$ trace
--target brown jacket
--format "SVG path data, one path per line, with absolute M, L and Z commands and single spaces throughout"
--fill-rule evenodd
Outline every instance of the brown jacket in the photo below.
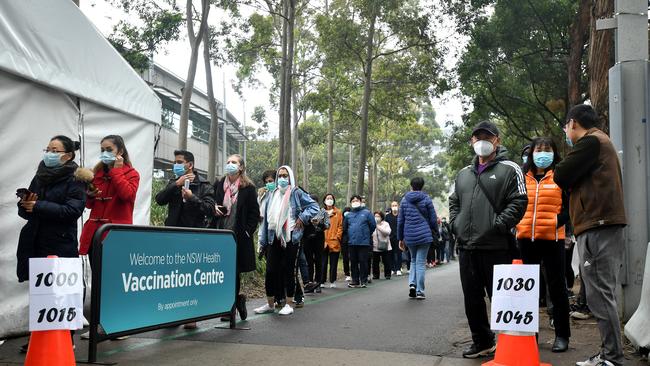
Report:
M 574 229 L 574 234 L 579 235 L 585 231 L 602 226 L 621 225 L 626 225 L 622 179 L 620 162 L 613 144 L 607 135 L 597 128 L 590 128 L 582 138 L 577 141 L 574 147 L 564 160 L 555 167 L 554 181 L 562 188 L 570 191 L 570 214 Z
M 330 227 L 325 232 L 325 247 L 329 248 L 330 252 L 340 252 L 341 248 L 340 243 L 342 238 L 343 232 L 343 216 L 340 210 L 335 207 L 332 214 L 329 218 L 330 222 Z

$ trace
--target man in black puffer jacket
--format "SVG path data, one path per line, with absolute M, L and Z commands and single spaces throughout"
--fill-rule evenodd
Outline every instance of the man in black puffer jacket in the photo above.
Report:
M 458 173 L 455 183 L 455 190 L 449 199 L 450 209 L 450 224 L 458 245 L 461 280 L 464 296 L 465 310 L 474 343 L 462 353 L 464 358 L 475 358 L 492 354 L 495 349 L 494 333 L 490 329 L 484 296 L 486 291 L 491 299 L 492 289 L 493 266 L 497 264 L 509 264 L 512 258 L 509 249 L 511 231 L 524 215 L 527 207 L 527 197 L 524 177 L 519 166 L 507 158 L 507 150 L 501 146 L 497 127 L 493 123 L 485 121 L 478 124 L 473 130 L 471 141 L 477 155 L 470 166 L 463 169 Z

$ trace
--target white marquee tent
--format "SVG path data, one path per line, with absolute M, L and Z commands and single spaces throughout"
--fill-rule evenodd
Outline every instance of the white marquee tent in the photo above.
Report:
M 86 167 L 93 167 L 98 160 L 100 139 L 110 133 L 123 136 L 134 166 L 141 176 L 134 217 L 134 224 L 148 224 L 149 220 L 155 129 L 160 122 L 161 103 L 155 94 L 74 4 L 71 0 L 13 0 L 0 2 L 0 155 L 3 159 L 0 178 L 0 271 L 0 338 L 27 331 L 28 283 L 18 284 L 15 272 L 16 264 L 15 256 L 19 232 L 25 221 L 17 217 L 16 188 L 28 186 L 42 157 L 42 152 L 52 136 L 63 134 L 82 142 L 82 150 L 77 155 L 77 162 Z

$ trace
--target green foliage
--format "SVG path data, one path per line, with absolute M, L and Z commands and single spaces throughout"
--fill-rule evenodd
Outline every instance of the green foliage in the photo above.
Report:
M 151 208 L 150 221 L 152 226 L 164 226 L 164 222 L 167 216 L 167 206 L 162 206 L 158 205 L 155 201 L 155 196 L 164 189 L 167 185 L 168 181 L 164 179 L 153 179 L 152 190 L 151 204 Z
M 501 132 L 502 142 L 509 150 L 513 159 L 519 162 L 519 153 L 524 145 L 537 136 L 552 136 L 561 147 L 564 140 L 560 124 L 567 110 L 567 72 L 566 63 L 570 45 L 568 32 L 576 10 L 577 2 L 568 0 L 520 1 L 478 1 L 444 0 L 446 11 L 457 20 L 458 30 L 470 36 L 469 44 L 463 54 L 457 68 L 461 91 L 472 103 L 473 111 L 464 117 L 464 125 L 455 127 L 447 142 L 446 171 L 452 176 L 461 168 L 469 164 L 472 154 L 468 143 L 472 126 L 481 120 L 488 119 L 497 123 Z
M 258 140 L 249 141 L 247 144 L 247 155 L 246 170 L 248 175 L 258 187 L 262 185 L 261 179 L 264 171 L 271 169 L 277 169 L 278 153 L 278 142 L 276 138 L 270 141 Z

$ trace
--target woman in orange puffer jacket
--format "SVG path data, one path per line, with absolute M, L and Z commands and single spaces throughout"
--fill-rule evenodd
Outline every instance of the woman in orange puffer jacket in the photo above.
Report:
M 565 279 L 565 254 L 564 247 L 565 231 L 564 227 L 569 218 L 568 211 L 568 195 L 553 181 L 553 171 L 556 164 L 561 160 L 556 144 L 551 138 L 543 137 L 534 138 L 528 153 L 526 179 L 528 198 L 527 210 L 523 218 L 517 226 L 517 237 L 520 247 L 523 260 L 525 264 L 544 264 L 546 271 L 546 278 L 553 307 L 553 321 L 555 328 L 555 340 L 552 348 L 552 352 L 563 352 L 567 350 L 570 336 L 569 313 L 569 307 Z

